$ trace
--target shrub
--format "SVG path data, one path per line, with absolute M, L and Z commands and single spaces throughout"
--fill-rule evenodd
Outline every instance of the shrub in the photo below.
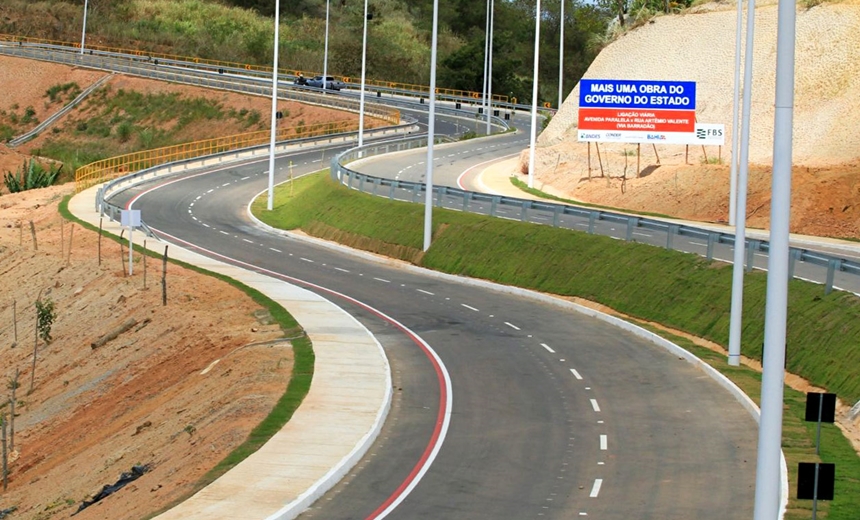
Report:
M 7 171 L 4 177 L 4 182 L 10 193 L 14 193 L 39 188 L 47 187 L 53 185 L 62 170 L 62 165 L 52 165 L 47 171 L 43 166 L 32 159 L 25 161 L 22 166 L 14 173 Z

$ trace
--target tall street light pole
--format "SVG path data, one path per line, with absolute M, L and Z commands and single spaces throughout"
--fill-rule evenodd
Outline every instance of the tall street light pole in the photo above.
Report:
M 740 138 L 739 121 L 739 102 L 740 80 L 741 56 L 741 40 L 743 12 L 743 0 L 736 0 L 737 5 L 736 24 L 735 61 L 733 101 L 732 132 L 730 179 L 729 218 L 729 225 L 734 226 L 736 222 L 737 184 L 737 166 L 739 161 L 738 154 Z
M 494 17 L 494 0 L 490 0 L 490 13 L 489 36 L 489 49 L 488 68 L 487 89 L 489 101 L 489 110 L 487 120 L 487 128 L 486 133 L 488 136 L 491 132 L 491 127 L 490 116 L 492 113 L 492 103 L 493 99 L 492 90 L 492 71 L 493 49 L 493 39 Z
M 754 512 L 754 520 L 777 519 L 780 509 L 780 459 L 784 389 L 785 344 L 786 332 L 789 261 L 789 228 L 791 193 L 794 84 L 795 71 L 796 7 L 794 0 L 780 0 L 778 6 L 775 105 L 770 245 L 767 282 L 762 384 L 761 389 L 761 413 L 758 442 Z
M 536 4 L 535 25 L 534 65 L 533 70 L 533 84 L 532 101 L 531 124 L 530 150 L 529 155 L 528 178 L 528 187 L 533 189 L 534 183 L 535 155 L 537 124 L 538 83 L 539 53 L 540 31 L 541 1 L 537 0 Z
M 85 42 L 86 28 L 87 18 L 88 4 L 88 0 L 85 0 L 84 12 L 83 17 L 83 25 L 82 30 L 81 47 L 80 54 L 83 55 L 84 53 Z
M 430 246 L 432 238 L 432 217 L 433 195 L 433 158 L 435 131 L 436 74 L 438 21 L 438 0 L 434 0 L 433 9 L 430 80 L 429 95 L 428 145 L 427 150 L 426 185 L 424 235 L 423 249 L 426 253 Z
M 326 21 L 325 32 L 324 55 L 323 80 L 324 84 L 323 86 L 325 87 L 325 83 L 327 76 L 327 59 L 328 53 L 329 31 L 329 22 L 330 4 L 330 0 L 326 0 Z M 326 92 L 324 87 L 322 92 Z
M 740 362 L 743 299 L 744 257 L 746 237 L 745 231 L 746 221 L 749 152 L 750 127 L 749 120 L 751 108 L 751 93 L 755 8 L 755 0 L 749 0 L 748 7 L 743 96 L 743 120 L 741 140 L 736 215 L 736 224 L 733 257 L 733 272 L 730 317 L 730 327 L 728 365 L 738 366 Z
M 488 98 L 488 80 L 489 49 L 490 41 L 489 35 L 490 23 L 490 10 L 491 12 L 490 0 L 487 0 L 486 7 L 485 41 L 484 56 L 483 85 L 482 83 L 482 108 L 489 123 Z
M 364 5 L 364 24 L 363 35 L 362 58 L 361 80 L 360 101 L 360 112 L 358 138 L 358 145 L 359 147 L 363 146 L 364 116 L 365 96 L 366 66 L 367 32 L 368 18 L 368 0 L 365 0 Z
M 559 55 L 559 76 L 558 99 L 558 103 L 557 107 L 560 111 L 563 101 L 563 83 L 564 43 L 565 11 L 565 0 L 560 0 L 560 32 Z
M 272 83 L 272 98 L 270 143 L 269 166 L 268 191 L 268 197 L 267 208 L 270 212 L 273 208 L 273 195 L 275 160 L 275 149 L 277 122 L 278 69 L 279 35 L 279 6 L 280 0 L 275 0 L 274 44 L 274 57 Z

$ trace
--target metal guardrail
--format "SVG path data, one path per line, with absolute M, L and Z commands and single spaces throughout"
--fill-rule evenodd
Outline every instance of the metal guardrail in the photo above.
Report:
M 192 65 L 198 67 L 202 66 L 212 70 L 230 71 L 272 76 L 272 66 L 247 64 L 209 59 L 181 56 L 136 49 L 127 49 L 90 44 L 85 47 L 85 53 L 124 56 L 137 56 L 181 66 Z M 404 95 L 429 95 L 429 86 L 369 79 L 365 79 L 366 87 L 379 89 Z M 69 42 L 26 37 L 14 35 L 0 34 L 0 41 L 22 44 L 45 45 L 80 53 L 80 44 L 76 42 Z M 440 98 L 452 100 L 473 100 L 482 99 L 481 93 L 466 90 L 441 88 L 436 88 L 436 93 Z M 322 75 L 322 71 L 306 71 L 280 67 L 278 72 L 283 71 L 292 79 L 300 75 L 307 77 Z M 508 96 L 495 94 L 491 96 L 494 104 L 508 105 L 509 100 Z M 361 84 L 352 81 L 352 77 L 333 74 L 328 74 L 356 87 Z
M 37 135 L 55 122 L 79 104 L 91 93 L 97 89 L 109 79 L 112 75 L 108 75 L 103 77 L 85 89 L 72 101 L 53 114 L 44 121 L 28 132 L 12 139 L 8 143 L 8 147 L 15 147 L 27 141 Z
M 68 48 L 57 49 L 24 45 L 0 45 L 0 53 L 14 56 L 122 73 L 164 81 L 265 96 L 271 96 L 271 81 L 249 77 L 232 77 L 228 75 L 194 74 L 194 69 L 163 67 L 157 60 L 141 59 L 130 56 L 111 56 L 107 55 L 69 52 Z M 278 98 L 329 107 L 335 109 L 358 113 L 360 109 L 360 101 L 349 98 L 327 95 L 288 88 L 286 81 L 283 85 L 279 84 Z M 400 119 L 399 110 L 374 103 L 366 103 L 364 112 L 368 116 L 384 120 L 392 124 L 398 124 Z
M 656 219 L 571 205 L 474 192 L 450 187 L 433 185 L 435 205 L 440 208 L 444 205 L 464 211 L 499 217 L 500 208 L 507 208 L 519 211 L 519 221 L 526 221 L 530 211 L 542 211 L 552 215 L 551 226 L 558 227 L 561 216 L 573 216 L 588 220 L 588 234 L 594 234 L 597 221 L 606 221 L 625 226 L 625 241 L 632 241 L 635 229 L 645 229 L 665 233 L 665 248 L 672 250 L 675 236 L 693 237 L 706 241 L 707 247 L 705 257 L 712 261 L 716 244 L 735 244 L 735 238 L 733 234 L 664 221 Z M 426 194 L 426 184 L 422 183 L 377 177 L 354 171 L 345 165 L 356 159 L 426 146 L 427 138 L 418 137 L 383 143 L 376 143 L 348 150 L 331 158 L 331 178 L 349 188 L 379 196 L 416 203 L 423 201 Z M 795 262 L 800 261 L 826 268 L 825 294 L 832 292 L 835 273 L 840 271 L 860 277 L 860 262 L 791 246 L 789 276 L 794 278 Z M 769 252 L 769 241 L 749 238 L 747 244 L 746 270 L 751 271 L 755 252 Z M 474 207 L 474 202 L 488 205 L 489 209 L 483 212 Z
M 118 222 L 121 208 L 110 203 L 110 198 L 142 182 L 149 181 L 162 176 L 176 174 L 216 164 L 248 160 L 269 152 L 269 143 L 253 147 L 210 154 L 205 156 L 187 158 L 153 166 L 126 174 L 108 181 L 99 188 L 95 201 L 95 210 Z M 276 155 L 288 152 L 291 148 L 318 147 L 333 144 L 335 140 L 351 141 L 357 139 L 357 131 L 319 137 L 309 137 L 284 141 L 276 144 Z M 365 135 L 369 138 L 400 134 L 416 129 L 414 121 L 400 126 L 366 130 Z M 142 221 L 142 226 L 151 237 L 147 226 Z
M 0 46 L 0 53 L 41 60 L 47 60 L 72 65 L 84 65 L 100 69 L 137 75 L 150 78 L 261 95 L 271 95 L 271 78 L 257 77 L 248 74 L 253 71 L 220 68 L 216 70 L 191 62 L 160 61 L 138 56 L 109 53 L 77 54 L 64 47 L 22 45 L 9 47 Z M 360 111 L 360 101 L 336 95 L 323 94 L 317 89 L 296 86 L 283 81 L 279 88 L 280 98 L 355 112 Z M 425 106 L 423 98 L 418 101 L 381 96 L 380 90 L 375 98 L 369 95 L 364 112 L 372 117 L 381 118 L 395 124 L 399 113 L 389 107 L 412 109 Z M 437 113 L 458 117 L 473 116 L 473 112 L 460 108 L 463 103 L 473 105 L 475 99 L 454 99 L 457 106 L 453 109 L 437 105 Z M 492 124 L 506 130 L 510 127 L 500 115 L 503 110 L 498 105 L 493 107 Z M 510 118 L 510 109 L 505 112 L 505 118 Z M 401 94 L 396 89 L 388 94 Z M 486 116 L 482 114 L 478 116 L 486 121 Z M 181 70 L 171 70 L 177 66 Z M 87 60 L 86 65 L 80 60 Z

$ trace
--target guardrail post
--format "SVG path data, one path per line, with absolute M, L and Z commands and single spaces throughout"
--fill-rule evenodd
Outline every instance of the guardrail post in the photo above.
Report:
M 497 196 L 494 196 L 491 201 L 490 213 L 488 214 L 491 216 L 495 216 L 498 204 L 500 203 L 501 198 Z
M 373 182 L 373 195 L 376 196 L 377 194 L 378 187 L 379 187 L 381 183 L 381 179 L 377 178 L 375 178 Z
M 760 248 L 760 240 L 749 240 L 749 245 L 747 251 L 746 263 L 745 270 L 747 273 L 751 272 L 753 268 L 754 256 L 754 252 Z
M 415 203 L 419 195 L 420 185 L 416 184 L 413 187 L 413 191 L 412 202 Z
M 97 189 L 97 192 L 95 200 L 95 211 L 100 212 L 101 208 L 101 202 L 103 195 L 103 188 L 101 187 Z
M 837 270 L 841 270 L 841 260 L 837 259 L 830 259 L 828 263 L 828 267 L 826 279 L 825 290 L 825 295 L 828 295 L 832 292 L 835 273 Z
M 593 211 L 589 213 L 589 218 L 588 233 L 590 234 L 594 234 L 595 221 L 598 219 L 599 213 L 595 211 Z
M 560 215 L 563 211 L 563 207 L 559 205 L 554 206 L 553 215 L 553 227 L 558 227 L 559 225 Z
M 473 194 L 470 192 L 464 192 L 463 195 L 463 204 L 462 208 L 463 212 L 467 212 L 469 208 L 469 203 Z
M 626 240 L 628 242 L 632 241 L 633 235 L 633 230 L 638 227 L 639 221 L 639 217 L 629 217 L 627 221 Z
M 364 184 L 366 180 L 366 176 L 362 174 L 359 177 L 359 191 L 363 193 L 364 191 Z
M 789 276 L 788 274 L 789 280 L 794 279 L 794 273 L 796 261 L 800 260 L 802 255 L 802 250 L 793 248 L 790 248 L 789 253 Z
M 521 215 L 520 220 L 524 222 L 526 221 L 527 217 L 527 211 L 530 206 L 531 206 L 531 202 L 529 201 L 523 201 L 521 211 Z
M 352 189 L 353 179 L 355 178 L 355 174 L 356 173 L 349 169 L 348 174 L 348 182 L 347 184 L 350 189 Z
M 443 196 L 447 194 L 447 186 L 437 186 L 435 190 L 436 198 L 436 207 L 442 207 Z
M 390 185 L 389 195 L 389 199 L 392 200 L 394 199 L 395 187 L 397 181 L 392 181 L 392 183 Z
M 714 247 L 719 235 L 709 231 L 707 241 L 707 250 L 706 257 L 709 261 L 713 259 Z
M 678 233 L 679 226 L 674 224 L 670 224 L 667 229 L 667 236 L 666 249 L 673 250 L 673 243 L 674 235 Z

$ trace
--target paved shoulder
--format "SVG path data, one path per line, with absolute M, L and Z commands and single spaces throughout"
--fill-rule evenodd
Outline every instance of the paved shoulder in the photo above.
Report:
M 279 303 L 295 317 L 312 340 L 315 354 L 315 369 L 311 388 L 303 403 L 283 429 L 258 451 L 194 496 L 158 517 L 162 520 L 179 519 L 277 519 L 294 517 L 332 486 L 358 461 L 377 436 L 390 406 L 391 384 L 389 365 L 381 346 L 365 327 L 343 310 L 320 296 L 274 277 L 247 270 L 171 245 L 171 257 L 226 275 L 260 291 Z M 94 211 L 95 187 L 74 196 L 69 205 L 70 211 L 81 219 L 97 225 L 100 216 Z M 112 222 L 104 226 L 107 231 L 119 234 L 119 226 Z

